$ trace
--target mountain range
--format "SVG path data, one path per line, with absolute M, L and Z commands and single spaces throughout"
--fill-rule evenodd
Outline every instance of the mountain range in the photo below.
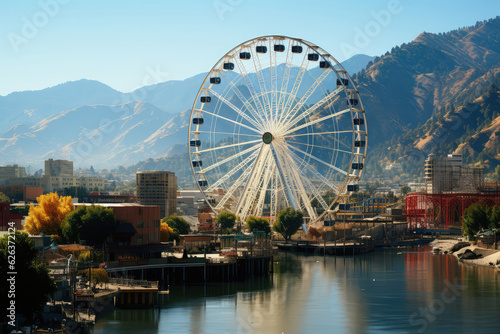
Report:
M 477 23 L 473 26 L 440 34 L 421 33 L 413 42 L 395 48 L 389 53 L 381 57 L 377 57 L 372 64 L 355 76 L 366 109 L 371 151 L 369 152 L 368 177 L 381 173 L 385 164 L 389 162 L 402 162 L 407 173 L 413 176 L 422 176 L 423 162 L 429 153 L 444 155 L 454 153 L 463 155 L 465 163 L 475 163 L 484 165 L 489 173 L 500 161 L 499 151 L 496 138 L 500 134 L 498 125 L 500 113 L 500 106 L 498 93 L 500 65 L 500 17 Z
M 423 162 L 429 153 L 443 154 L 462 153 L 466 162 L 482 164 L 490 171 L 500 160 L 500 104 L 499 100 L 500 44 L 500 17 L 479 22 L 473 26 L 437 34 L 423 32 L 412 41 L 398 46 L 378 57 L 358 55 L 342 63 L 352 75 L 360 94 L 366 114 L 368 129 L 368 161 L 365 176 L 372 177 L 383 174 L 385 163 L 402 161 L 404 172 L 414 178 L 422 175 Z M 136 91 L 124 94 L 96 81 L 84 80 L 66 83 L 39 91 L 19 92 L 0 97 L 0 114 L 4 120 L 0 125 L 0 158 L 3 164 L 16 163 L 23 165 L 40 166 L 44 158 L 72 158 L 77 166 L 87 167 L 93 164 L 96 168 L 126 166 L 129 172 L 150 169 L 166 169 L 175 171 L 181 184 L 192 181 L 187 154 L 187 129 L 192 101 L 207 73 L 203 73 L 182 81 L 170 81 L 140 88 Z
M 69 82 L 38 91 L 15 92 L 5 96 L 0 96 L 0 115 L 4 120 L 0 125 L 0 160 L 2 164 L 11 164 L 30 165 L 37 168 L 42 166 L 44 158 L 61 158 L 73 160 L 76 166 L 87 167 L 92 165 L 98 168 L 111 168 L 121 165 L 131 165 L 146 159 L 170 156 L 181 149 L 169 150 L 176 144 L 185 144 L 187 140 L 187 127 L 193 100 L 207 73 L 202 73 L 182 81 L 169 81 L 142 87 L 130 93 L 121 93 L 106 85 L 97 81 L 83 79 L 78 81 Z M 353 74 L 358 71 L 375 58 L 365 55 L 356 55 L 344 62 L 346 70 Z

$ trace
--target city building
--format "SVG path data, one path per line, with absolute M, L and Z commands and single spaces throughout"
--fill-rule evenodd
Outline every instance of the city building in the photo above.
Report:
M 45 192 L 61 191 L 65 188 L 78 187 L 83 187 L 91 191 L 100 191 L 104 190 L 106 181 L 104 179 L 96 177 L 80 176 L 76 176 L 66 175 L 56 176 L 44 175 L 42 178 L 42 185 Z
M 215 219 L 216 215 L 212 212 L 199 212 L 198 215 L 198 231 L 201 232 L 214 232 L 216 229 L 216 221 Z
M 177 178 L 173 172 L 165 171 L 142 171 L 136 173 L 137 197 L 138 202 L 143 205 L 156 205 L 161 208 L 160 213 L 162 218 L 164 217 L 175 214 L 177 210 Z
M 137 198 L 133 195 L 123 195 L 106 193 L 96 192 L 91 192 L 89 196 L 86 200 L 86 202 L 93 203 L 135 203 Z
M 17 177 L 1 180 L 1 184 L 5 186 L 17 186 L 38 187 L 42 187 L 42 178 L 40 177 L 29 176 L 27 177 Z
M 426 183 L 411 182 L 406 185 L 410 188 L 411 193 L 412 192 L 416 192 L 425 191 L 427 185 L 426 184 Z
M 477 193 L 484 185 L 484 177 L 482 168 L 465 166 L 462 160 L 462 155 L 458 154 L 450 154 L 446 157 L 437 157 L 433 154 L 430 154 L 425 162 L 424 172 L 426 184 L 427 193 L 432 194 L 436 194 L 448 192 Z
M 12 202 L 35 202 L 37 197 L 43 194 L 43 188 L 39 186 L 38 187 L 28 186 L 23 186 L 13 185 L 11 186 L 0 186 L 0 191 L 9 197 Z
M 5 186 L 16 186 L 39 187 L 43 187 L 43 191 L 46 192 L 62 191 L 66 188 L 77 187 L 83 187 L 91 191 L 100 191 L 105 190 L 106 180 L 102 178 L 87 176 L 75 176 L 73 172 L 73 162 L 66 160 L 56 160 L 50 159 L 45 161 L 45 174 L 41 177 L 27 176 L 24 170 L 24 176 L 18 176 L 23 174 L 24 167 L 20 167 L 16 176 L 9 177 L 4 179 L 0 179 L 0 185 Z M 13 174 L 10 166 L 9 173 Z
M 115 230 L 111 235 L 107 244 L 110 261 L 116 261 L 121 257 L 129 257 L 154 258 L 161 257 L 161 253 L 165 247 L 161 244 L 160 237 L 160 206 L 141 205 L 136 203 L 98 203 L 97 205 L 112 209 L 119 224 Z M 89 206 L 94 204 L 77 203 L 76 207 L 84 205 Z
M 16 164 L 8 166 L 0 166 L 0 180 L 15 178 L 25 177 L 27 176 L 25 167 L 21 167 Z
M 56 160 L 50 159 L 45 161 L 45 175 L 54 177 L 61 176 L 72 176 L 74 175 L 73 170 L 73 162 L 68 160 Z
M 388 162 L 386 165 L 385 169 L 387 170 L 398 171 L 402 171 L 402 165 L 400 163 L 392 162 Z

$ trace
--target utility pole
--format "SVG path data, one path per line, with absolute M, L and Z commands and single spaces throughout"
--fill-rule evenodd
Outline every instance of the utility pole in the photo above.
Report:
M 90 254 L 89 259 L 90 260 L 89 267 L 89 290 L 91 290 L 91 282 L 92 276 L 91 272 L 92 266 L 92 247 L 90 250 L 89 256 Z

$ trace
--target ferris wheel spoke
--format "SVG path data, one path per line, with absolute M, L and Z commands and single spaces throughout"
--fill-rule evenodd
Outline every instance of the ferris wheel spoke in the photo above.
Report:
M 202 170 L 203 174 L 215 168 L 224 164 L 232 161 L 250 152 L 258 150 L 258 149 L 261 145 L 260 143 L 258 144 L 253 146 L 236 154 L 229 157 L 214 164 L 213 164 L 206 168 Z
M 281 152 L 289 168 L 290 173 L 292 177 L 291 178 L 292 182 L 295 186 L 295 190 L 299 198 L 301 198 L 305 208 L 309 215 L 310 219 L 316 219 L 316 214 L 313 209 L 311 205 L 310 200 L 304 186 L 303 181 L 304 178 L 300 175 L 302 174 L 299 169 L 295 162 L 285 150 L 281 149 Z
M 285 136 L 287 136 L 286 135 L 315 124 L 318 123 L 325 121 L 325 120 L 340 116 L 341 115 L 350 112 L 350 109 L 346 109 L 335 113 L 331 114 L 314 120 L 296 127 L 294 128 L 289 129 L 285 131 L 280 135 Z
M 271 76 L 271 96 L 270 111 L 270 115 L 274 125 L 277 123 L 277 117 L 278 93 L 277 84 L 278 86 L 277 79 L 277 61 L 276 52 L 269 52 L 269 57 Z M 273 50 L 272 40 L 269 40 L 269 50 Z
M 258 113 L 265 118 L 266 122 L 266 123 L 263 124 L 268 124 L 269 120 L 266 113 L 259 96 L 258 95 L 248 74 L 245 66 L 242 61 L 235 57 L 236 63 L 245 82 L 245 84 L 255 102 L 257 109 Z
M 280 119 L 282 119 L 287 110 L 291 107 L 300 87 L 305 73 L 306 73 L 309 62 L 307 59 L 307 53 L 304 53 L 304 58 L 303 56 L 302 62 L 297 75 L 296 77 L 289 96 L 282 110 L 282 114 L 280 115 Z M 305 67 L 304 63 L 306 63 Z
M 242 145 L 251 144 L 259 142 L 263 142 L 262 141 L 261 139 L 256 139 L 258 140 L 255 140 L 239 143 L 221 146 L 211 148 L 203 150 L 202 150 L 195 152 L 199 154 L 203 153 L 225 149 L 233 147 L 242 146 Z
M 295 54 L 290 52 L 291 46 L 291 40 L 289 43 L 287 50 L 287 54 L 286 59 L 284 65 L 283 76 L 281 84 L 281 88 L 279 92 L 279 98 L 277 106 L 276 124 L 278 124 L 280 120 L 279 119 L 280 111 L 284 110 L 285 104 L 287 101 L 288 90 L 288 86 L 289 82 L 291 69 L 293 66 L 293 55 Z
M 351 151 L 347 151 L 333 147 L 322 146 L 314 144 L 310 144 L 292 141 L 287 141 L 288 144 L 293 144 L 307 146 L 313 148 L 324 149 L 328 150 L 341 152 L 349 154 L 353 154 L 353 152 Z M 335 139 L 334 140 L 348 147 L 347 145 Z
M 213 116 L 224 120 L 235 124 L 248 129 L 256 133 L 261 134 L 261 132 L 257 129 L 256 129 L 244 124 L 233 120 L 217 114 L 204 110 L 195 110 L 197 111 L 205 113 Z
M 303 175 L 301 178 L 303 181 L 305 185 L 311 192 L 313 196 L 310 200 L 311 201 L 315 198 L 317 199 L 323 209 L 324 210 L 328 210 L 328 206 L 321 195 L 318 190 L 312 183 L 309 179 L 302 171 L 299 172 Z M 314 211 L 312 208 L 312 205 L 311 208 Z
M 204 134 L 219 135 L 227 135 L 245 137 L 251 137 L 262 138 L 262 135 L 257 135 L 241 133 L 220 132 L 217 131 L 191 131 L 194 133 Z
M 256 174 L 257 177 L 251 179 L 252 182 L 249 187 L 247 193 L 242 196 L 243 203 L 245 203 L 242 208 L 240 215 L 246 217 L 250 214 L 259 215 L 258 211 L 261 210 L 259 206 L 262 200 L 262 204 L 265 198 L 265 193 L 267 189 L 268 180 L 268 176 L 270 172 L 269 154 L 269 150 L 266 150 L 265 154 L 261 160 L 261 162 L 258 167 Z M 246 194 L 246 198 L 244 197 Z
M 305 111 L 299 114 L 295 119 L 291 119 L 284 130 L 286 131 L 287 130 L 292 127 L 296 124 L 303 119 L 304 119 L 326 103 L 327 102 L 332 100 L 338 93 L 342 91 L 342 88 L 339 88 L 334 91 L 325 96 L 325 97 L 313 105 L 311 106 Z
M 257 216 L 261 216 L 263 215 L 263 211 L 264 203 L 266 198 L 266 194 L 268 190 L 268 186 L 271 181 L 273 176 L 275 172 L 275 165 L 272 160 L 273 159 L 270 155 L 266 162 L 267 166 L 267 171 L 264 176 L 258 201 L 256 207 L 256 214 Z
M 296 154 L 295 153 L 290 151 L 290 153 L 294 159 L 298 160 L 296 161 L 301 161 L 303 166 L 310 171 L 313 175 L 319 179 L 326 185 L 337 192 L 339 192 L 339 188 L 332 183 L 322 175 L 309 164 L 305 162 L 305 160 L 301 158 Z
M 282 120 L 278 126 L 286 126 L 287 122 L 295 117 L 296 113 L 300 110 L 314 92 L 332 71 L 331 69 L 325 69 L 322 73 L 315 81 L 306 92 L 298 102 L 294 106 L 284 110 L 283 113 Z
M 253 125 L 258 129 L 263 132 L 264 132 L 263 128 L 262 128 L 261 124 L 258 123 L 247 114 L 245 113 L 239 108 L 215 91 L 211 89 L 209 91 L 214 95 L 221 101 L 231 108 L 243 118 Z
M 292 187 L 293 187 L 291 177 L 288 172 L 289 168 L 285 168 L 286 164 L 279 152 L 279 144 L 275 143 L 271 143 L 271 147 L 274 161 L 277 167 L 279 177 L 284 188 L 285 193 L 287 196 L 287 198 L 291 205 L 295 210 L 298 210 L 300 201 L 296 197 L 296 195 Z
M 258 153 L 258 151 L 254 151 L 254 152 L 242 161 L 228 172 L 224 174 L 225 175 L 221 178 L 220 178 L 206 189 L 206 192 L 210 192 L 222 185 L 228 180 L 235 174 L 235 173 L 249 167 L 247 165 L 253 161 L 256 157 Z
M 249 204 L 255 199 L 254 195 L 255 191 L 255 184 L 262 175 L 262 167 L 266 157 L 266 153 L 268 149 L 268 145 L 263 145 L 260 150 L 258 156 L 256 159 L 251 172 L 247 180 L 241 196 L 238 202 L 236 207 L 235 214 L 239 214 L 241 218 L 246 219 L 246 211 L 245 211 Z
M 260 120 L 261 128 L 263 124 L 267 124 L 263 117 L 254 107 L 244 96 L 240 90 L 238 88 L 232 81 L 229 85 L 238 98 L 243 104 L 248 111 L 249 111 L 251 115 L 256 115 Z
M 272 120 L 271 113 L 271 105 L 269 101 L 269 98 L 267 89 L 265 79 L 260 62 L 260 58 L 256 52 L 255 48 L 252 48 L 251 51 L 254 64 L 255 72 L 257 77 L 258 83 L 264 106 L 264 111 L 268 111 L 265 114 L 269 116 L 268 120 Z
M 340 131 L 336 131 L 320 132 L 315 132 L 299 134 L 291 135 L 286 135 L 280 137 L 282 138 L 291 138 L 303 136 L 312 136 L 312 135 L 316 136 L 332 134 L 353 133 L 352 132 L 352 130 L 344 130 Z
M 289 146 L 290 148 L 307 156 L 339 172 L 346 176 L 347 176 L 348 173 L 345 171 L 318 158 L 300 149 L 293 146 Z
M 216 206 L 216 210 L 221 210 L 223 209 L 226 202 L 232 197 L 233 197 L 234 192 L 239 188 L 246 179 L 250 173 L 253 168 L 254 164 L 253 162 L 250 166 L 248 166 L 245 170 L 238 178 L 230 187 L 227 191 L 226 193 Z M 237 200 L 236 198 L 233 199 Z

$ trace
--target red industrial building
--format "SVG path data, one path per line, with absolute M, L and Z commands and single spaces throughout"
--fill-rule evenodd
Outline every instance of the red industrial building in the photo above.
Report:
M 470 206 L 475 203 L 484 204 L 491 206 L 500 204 L 500 183 L 484 183 L 483 169 L 479 167 L 467 166 L 463 164 L 463 158 L 461 154 L 449 154 L 444 157 L 438 157 L 431 153 L 425 161 L 424 172 L 426 183 L 426 192 L 418 193 L 411 193 L 406 196 L 406 207 L 407 221 L 412 228 L 448 229 L 452 227 L 461 228 L 465 211 Z
M 462 227 L 463 217 L 466 209 L 474 203 L 485 204 L 489 206 L 500 205 L 500 192 L 494 193 L 442 193 L 438 194 L 418 193 L 409 193 L 406 197 L 406 208 L 407 220 L 411 228 L 448 228 L 453 226 L 458 227 Z

